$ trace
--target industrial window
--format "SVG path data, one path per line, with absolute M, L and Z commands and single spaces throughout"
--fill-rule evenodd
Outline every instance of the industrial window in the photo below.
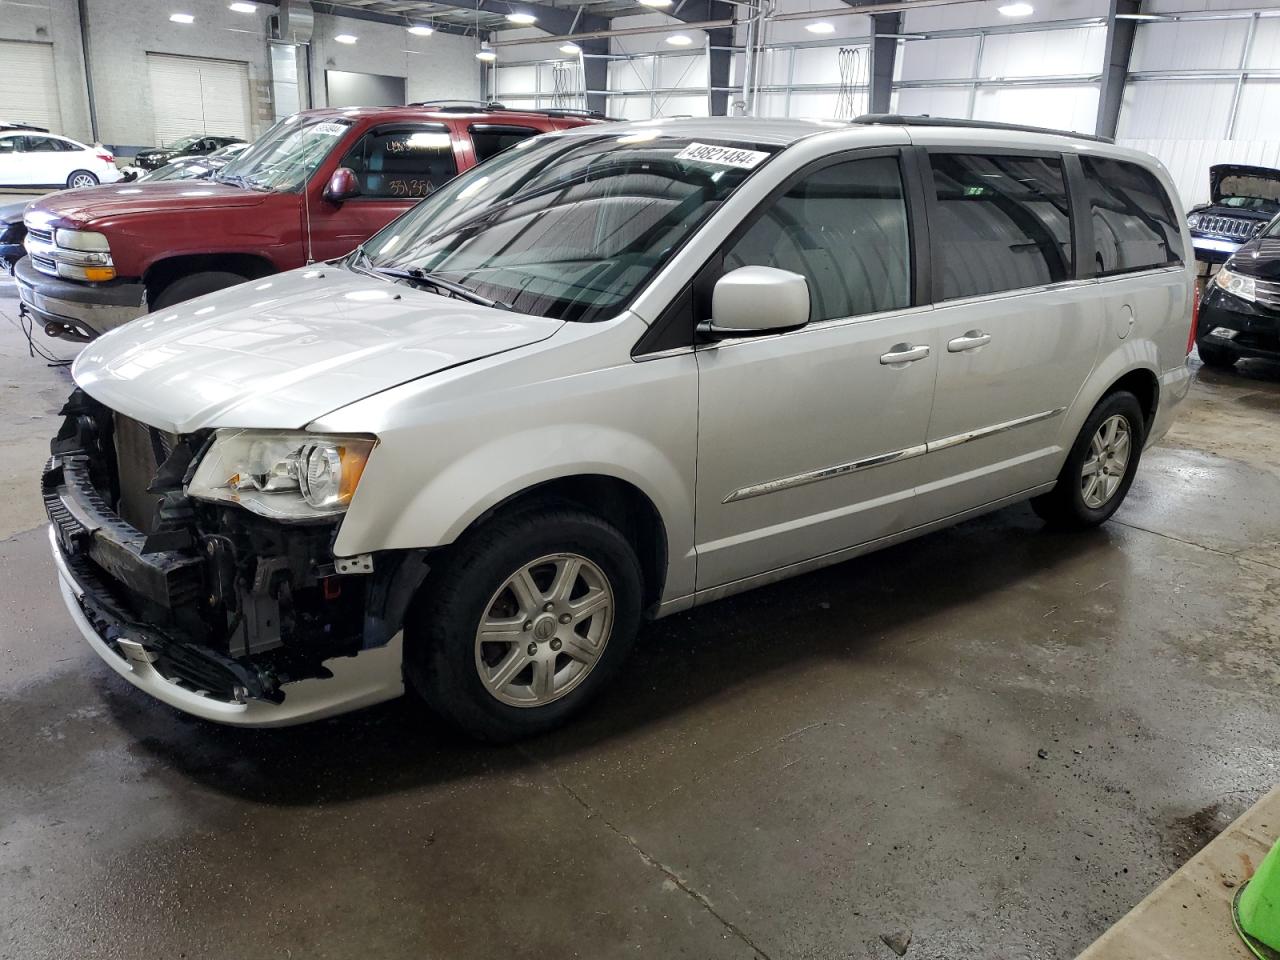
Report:
M 365 135 L 345 157 L 341 165 L 354 170 L 363 197 L 415 199 L 425 197 L 457 174 L 452 138 L 447 127 L 443 123 L 377 130 Z
M 936 299 L 947 300 L 1035 286 L 1071 279 L 1073 271 L 1070 207 L 1060 158 L 989 155 L 935 154 L 930 156 L 936 199 L 936 213 L 929 219 Z
M 476 124 L 469 127 L 477 162 L 481 162 L 519 142 L 543 132 L 534 128 L 514 125 L 484 124 Z
M 883 157 L 848 161 L 825 167 L 796 182 L 758 218 L 724 255 L 725 272 L 747 265 L 765 265 L 805 275 L 810 287 L 810 319 L 815 321 L 854 316 L 902 308 L 910 304 L 910 249 L 904 193 L 897 159 Z
M 1089 195 L 1096 272 L 1103 276 L 1181 263 L 1183 255 L 1179 220 L 1163 187 L 1150 172 L 1135 164 L 1103 158 L 1081 158 Z

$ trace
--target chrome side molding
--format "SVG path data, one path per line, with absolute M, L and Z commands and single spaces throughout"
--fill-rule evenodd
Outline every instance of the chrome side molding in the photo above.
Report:
M 854 461 L 847 462 L 743 487 L 731 493 L 721 502 L 727 504 L 838 477 L 943 450 L 1055 417 L 1066 411 L 1066 406 L 1003 422 L 922 444 Z

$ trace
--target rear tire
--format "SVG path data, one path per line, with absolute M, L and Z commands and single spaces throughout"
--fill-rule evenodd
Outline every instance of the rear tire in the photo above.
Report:
M 68 177 L 66 183 L 69 189 L 87 188 L 98 185 L 100 181 L 97 175 L 87 170 L 75 170 Z
M 1087 418 L 1071 449 L 1054 488 L 1047 493 L 1032 499 L 1031 505 L 1036 514 L 1052 526 L 1067 529 L 1085 529 L 1099 525 L 1111 517 L 1124 500 L 1135 476 L 1145 438 L 1145 420 L 1140 404 L 1134 395 L 1126 391 L 1116 391 L 1103 398 Z
M 235 273 L 224 271 L 204 271 L 179 278 L 163 288 L 150 307 L 152 311 L 163 309 L 194 298 L 245 282 L 248 278 Z
M 1205 365 L 1215 369 L 1233 369 L 1238 358 L 1230 351 L 1197 342 L 1197 351 L 1201 360 Z
M 616 676 L 633 645 L 641 618 L 642 570 L 632 546 L 615 527 L 594 515 L 571 507 L 546 505 L 495 518 L 455 544 L 428 578 L 406 619 L 405 670 L 408 683 L 441 716 L 477 739 L 501 743 L 537 735 L 561 724 L 580 709 Z

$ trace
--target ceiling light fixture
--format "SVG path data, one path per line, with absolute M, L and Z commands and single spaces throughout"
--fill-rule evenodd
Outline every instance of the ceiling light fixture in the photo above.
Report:
M 689 36 L 682 34 L 674 34 L 666 38 L 666 43 L 675 46 L 687 46 L 691 45 L 693 41 Z
M 257 10 L 257 6 L 255 3 L 243 2 L 234 2 L 229 4 L 229 9 L 234 12 L 243 13 L 255 13 Z
M 580 47 L 576 43 L 568 42 L 559 47 L 560 52 L 567 55 L 577 55 L 582 52 Z
M 357 43 L 357 38 L 355 35 L 347 34 L 339 34 L 334 37 L 335 42 L 351 45 Z
M 513 12 L 506 15 L 506 19 L 510 22 L 519 25 L 531 25 L 537 22 L 537 16 L 526 12 Z
M 417 36 L 429 36 L 433 34 L 434 30 L 431 26 L 421 25 L 415 25 L 407 28 L 408 33 Z
M 642 5 L 648 7 L 657 8 L 672 6 L 672 0 L 637 0 Z
M 496 53 L 491 47 L 488 41 L 484 41 L 481 45 L 481 49 L 475 55 L 477 59 L 486 62 L 491 62 L 495 61 L 497 57 Z
M 999 13 L 1005 16 L 1012 17 L 1021 17 L 1030 15 L 1034 12 L 1034 8 L 1030 3 L 1022 2 L 1006 3 L 998 8 Z
M 180 13 L 174 13 L 169 18 L 170 22 L 185 24 L 192 24 L 194 21 L 194 16 L 190 14 Z
M 835 28 L 833 24 L 825 21 L 818 21 L 806 25 L 805 29 L 809 32 L 816 34 L 831 34 L 835 32 Z

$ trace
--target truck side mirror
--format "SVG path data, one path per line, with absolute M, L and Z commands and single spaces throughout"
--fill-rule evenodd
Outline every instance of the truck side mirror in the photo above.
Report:
M 361 191 L 354 171 L 346 167 L 339 167 L 332 174 L 322 194 L 324 199 L 335 204 L 340 204 L 346 200 L 359 195 Z

